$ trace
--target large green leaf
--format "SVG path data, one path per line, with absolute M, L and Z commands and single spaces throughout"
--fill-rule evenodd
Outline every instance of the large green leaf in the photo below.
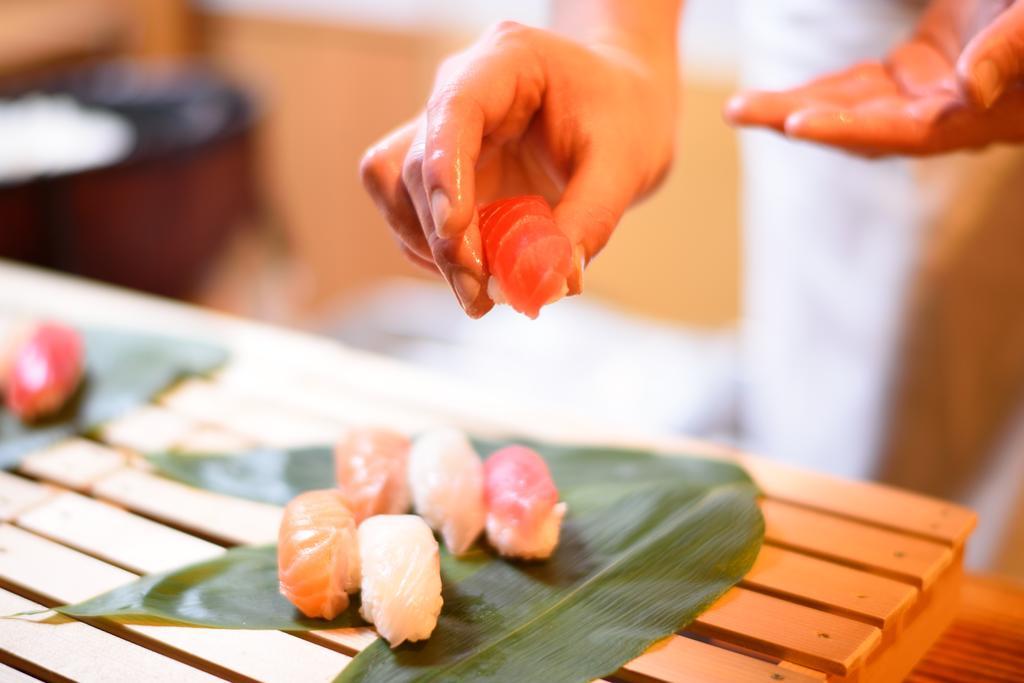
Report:
M 278 592 L 276 546 L 235 547 L 213 559 L 168 572 L 150 575 L 74 606 L 58 608 L 67 615 L 82 617 L 92 616 L 158 618 L 194 625 L 246 629 L 306 630 L 363 625 L 355 610 L 348 610 L 332 621 L 305 618 Z
M 226 360 L 226 352 L 214 346 L 171 338 L 110 330 L 90 329 L 83 332 L 85 347 L 85 376 L 77 394 L 60 413 L 42 422 L 26 424 L 0 406 L 0 469 L 14 467 L 26 453 L 45 447 L 71 435 L 87 433 L 104 422 L 148 401 L 182 377 L 210 372 Z
M 463 560 L 442 553 L 444 607 L 436 630 L 428 641 L 390 649 L 382 641 L 368 647 L 341 673 L 340 680 L 398 681 L 409 680 L 590 680 L 613 672 L 658 640 L 682 628 L 740 580 L 753 564 L 763 537 L 763 521 L 756 501 L 758 490 L 743 470 L 731 464 L 686 457 L 666 457 L 638 451 L 533 444 L 544 456 L 569 507 L 559 547 L 550 560 L 532 563 L 508 562 L 480 548 Z M 64 611 L 79 616 L 157 617 L 206 626 L 302 630 L 360 623 L 354 605 L 333 623 L 304 619 L 277 594 L 273 548 L 236 549 L 216 560 L 141 581 Z M 151 459 L 166 474 L 198 486 L 279 504 L 306 489 L 334 483 L 330 447 L 289 450 L 268 449 L 237 456 L 160 454 Z M 489 453 L 502 444 L 478 441 L 481 452 Z

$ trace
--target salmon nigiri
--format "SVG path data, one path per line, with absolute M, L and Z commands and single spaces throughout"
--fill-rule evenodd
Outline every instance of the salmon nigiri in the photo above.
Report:
M 410 495 L 408 487 L 407 466 L 410 440 L 400 433 L 384 429 L 365 428 L 352 430 L 335 445 L 334 452 L 337 483 L 357 523 L 375 514 L 399 514 L 407 511 L 410 505 Z
M 497 303 L 506 302 L 516 310 L 532 318 L 538 317 L 541 307 L 557 300 L 568 292 L 568 279 L 572 271 L 572 245 L 569 239 L 556 225 L 551 208 L 542 196 L 525 196 L 499 200 L 479 209 L 479 224 L 486 265 L 491 276 L 488 285 L 488 295 Z
M 558 543 L 561 523 L 566 511 L 566 503 L 558 503 L 558 493 L 546 463 L 534 450 L 521 446 L 509 446 L 496 451 L 485 463 L 485 496 L 487 508 L 486 528 L 488 541 L 501 555 L 526 559 L 542 559 L 550 556 Z
M 484 529 L 483 465 L 478 455 L 464 434 L 455 429 L 438 429 L 421 435 L 413 444 L 409 458 L 409 481 L 416 512 L 434 529 L 440 532 L 448 549 L 455 555 L 464 554 Z
M 278 568 L 280 592 L 307 617 L 332 619 L 349 606 L 349 594 L 359 590 L 360 571 L 356 524 L 341 492 L 332 489 L 310 491 L 300 494 L 285 507 L 279 532 L 278 547 Z
M 5 387 L 7 407 L 22 420 L 26 422 L 42 418 L 60 410 L 76 391 L 83 373 L 84 351 L 81 335 L 74 329 L 62 324 L 45 322 L 19 331 L 5 355 Z
M 361 617 L 374 624 L 379 634 L 395 647 L 406 641 L 416 641 L 428 638 L 436 626 L 442 605 L 439 547 L 431 531 L 420 517 L 413 515 L 378 515 L 368 519 L 359 526 L 358 535 L 362 570 Z

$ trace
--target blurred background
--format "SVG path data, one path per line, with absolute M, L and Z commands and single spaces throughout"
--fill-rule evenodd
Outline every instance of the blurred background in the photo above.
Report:
M 358 160 L 368 145 L 422 107 L 441 57 L 468 44 L 488 25 L 506 17 L 539 26 L 547 23 L 547 0 L 477 3 L 399 0 L 0 0 L 0 90 L 10 97 L 1 118 L 24 149 L 11 149 L 0 173 L 0 254 L 249 316 L 334 334 L 352 343 L 461 373 L 494 375 L 531 400 L 576 397 L 588 412 L 646 428 L 703 432 L 729 417 L 725 408 L 740 295 L 735 133 L 721 123 L 720 108 L 735 84 L 733 3 L 697 0 L 690 5 L 685 40 L 688 69 L 677 164 L 661 191 L 628 214 L 613 244 L 588 271 L 587 297 L 550 308 L 534 326 L 502 310 L 477 323 L 465 319 L 446 290 L 402 258 L 357 177 Z M 522 362 L 489 363 L 495 343 Z M 99 113 L 118 114 L 132 139 L 117 136 L 119 119 L 102 120 Z M 82 108 L 72 111 L 58 94 L 70 92 Z M 13 134 L 17 126 L 38 131 L 36 137 Z M 578 372 L 593 357 L 597 373 Z M 587 359 L 579 355 L 580 340 L 588 340 Z M 688 362 L 695 351 L 704 362 Z M 82 157 L 54 161 L 61 154 Z M 637 343 L 651 352 L 637 355 Z
M 586 296 L 552 305 L 535 324 L 502 309 L 477 322 L 465 318 L 448 289 L 404 261 L 356 176 L 359 158 L 373 141 L 417 112 L 427 96 L 438 61 L 502 18 L 540 26 L 547 24 L 547 0 L 202 0 L 0 0 L 0 258 L 14 259 L 336 337 L 344 342 L 487 383 L 511 399 L 578 412 L 605 423 L 650 433 L 682 433 L 728 441 L 736 436 L 741 254 L 737 139 L 719 113 L 738 83 L 736 0 L 689 0 L 683 40 L 686 71 L 675 168 L 657 193 L 628 213 L 611 243 L 587 271 Z M 956 495 L 999 523 L 978 531 L 974 564 L 1024 575 L 1024 502 L 1020 499 L 978 499 L 967 486 Z M 1005 429 L 983 477 L 1024 477 L 1024 426 Z M 978 433 L 988 399 L 965 391 L 963 433 Z M 922 421 L 936 417 L 922 408 Z

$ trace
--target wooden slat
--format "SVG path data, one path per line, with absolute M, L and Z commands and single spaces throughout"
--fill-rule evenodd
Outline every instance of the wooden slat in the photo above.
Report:
M 959 548 L 976 525 L 977 517 L 973 511 L 949 502 L 878 484 L 844 480 L 788 466 L 753 456 L 742 456 L 742 463 L 770 497 L 792 503 L 810 507 L 898 531 L 911 533 Z
M 270 367 L 265 363 L 253 363 L 234 359 L 212 378 L 212 383 L 234 397 L 251 397 L 286 407 L 297 412 L 354 425 L 380 426 L 413 434 L 444 424 L 448 421 L 421 410 L 414 410 L 391 399 L 375 395 L 366 386 L 357 390 L 351 387 L 339 387 L 315 372 L 300 372 L 282 367 Z M 302 391 L 295 391 L 294 386 L 302 386 Z
M 21 527 L 71 546 L 134 572 L 143 573 L 155 573 L 211 558 L 223 552 L 221 547 L 110 505 L 67 491 L 19 516 L 15 521 Z
M 198 425 L 195 420 L 158 406 L 143 406 L 127 413 L 101 427 L 100 433 L 102 440 L 113 445 L 132 449 L 142 453 L 170 450 L 190 433 L 195 431 Z
M 254 441 L 219 427 L 213 426 L 201 426 L 187 434 L 174 444 L 174 449 L 181 452 L 200 453 L 230 453 L 248 450 L 257 445 Z
M 689 628 L 696 633 L 730 642 L 802 665 L 839 675 L 845 675 L 861 664 L 882 639 L 879 629 L 863 623 L 741 588 L 734 588 L 697 619 Z
M 765 517 L 766 527 L 765 537 L 770 543 L 836 561 L 912 584 L 926 591 L 953 560 L 953 553 L 948 546 L 918 538 L 772 500 L 764 500 L 761 507 Z
M 78 490 L 85 489 L 98 479 L 125 466 L 127 461 L 125 456 L 117 451 L 85 439 L 74 438 L 59 443 L 49 448 L 30 454 L 24 458 L 19 468 L 23 472 L 32 476 Z
M 331 681 L 351 658 L 301 639 L 277 631 L 214 629 L 179 626 L 103 623 L 114 629 L 122 629 L 147 642 L 159 643 L 177 657 L 206 662 L 220 669 L 261 681 Z M 18 589 L 30 592 L 54 603 L 75 603 L 136 579 L 133 574 L 23 530 L 6 525 L 0 527 L 0 547 L 6 551 L 0 554 L 0 580 Z
M 257 399 L 242 399 L 228 394 L 206 380 L 192 379 L 180 384 L 161 398 L 161 403 L 171 410 L 191 418 L 227 429 L 262 445 L 287 447 L 333 443 L 344 433 L 346 428 L 338 422 L 304 416 L 282 407 Z
M 917 598 L 918 591 L 915 587 L 899 581 L 769 545 L 764 545 L 755 564 L 744 578 L 744 586 L 821 609 L 861 620 L 883 629 L 897 622 Z
M 92 490 L 95 495 L 140 513 L 203 535 L 235 544 L 258 544 L 275 542 L 282 509 L 274 506 L 227 496 L 193 488 L 156 475 L 128 468 L 115 473 L 97 482 Z
M 33 672 L 48 678 L 56 676 L 69 680 L 82 682 L 137 683 L 141 681 L 176 683 L 180 681 L 202 683 L 220 680 L 204 672 L 86 624 L 51 611 L 36 615 L 0 619 L 0 659 L 28 664 Z M 43 606 L 0 588 L 0 615 L 40 610 Z
M 55 489 L 0 470 L 0 522 L 10 521 L 18 514 L 47 499 L 56 493 Z
M 624 680 L 641 682 L 658 681 L 677 683 L 763 683 L 775 681 L 785 681 L 789 683 L 820 683 L 821 678 L 788 671 L 782 666 L 750 657 L 685 637 L 675 636 L 659 642 L 642 655 L 630 662 L 618 674 Z

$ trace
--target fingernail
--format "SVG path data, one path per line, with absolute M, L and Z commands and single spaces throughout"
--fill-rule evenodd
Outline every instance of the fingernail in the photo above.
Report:
M 450 202 L 447 196 L 443 191 L 438 189 L 433 191 L 431 195 L 431 212 L 434 223 L 435 232 L 439 234 L 444 234 L 444 226 L 446 225 L 450 212 Z
M 1001 96 L 1002 88 L 1000 71 L 994 61 L 987 59 L 976 65 L 972 72 L 972 77 L 975 84 L 976 91 L 981 103 L 987 109 Z
M 480 294 L 481 288 L 481 282 L 471 273 L 465 270 L 461 270 L 453 274 L 451 282 L 454 291 L 464 309 L 466 309 L 474 303 Z

